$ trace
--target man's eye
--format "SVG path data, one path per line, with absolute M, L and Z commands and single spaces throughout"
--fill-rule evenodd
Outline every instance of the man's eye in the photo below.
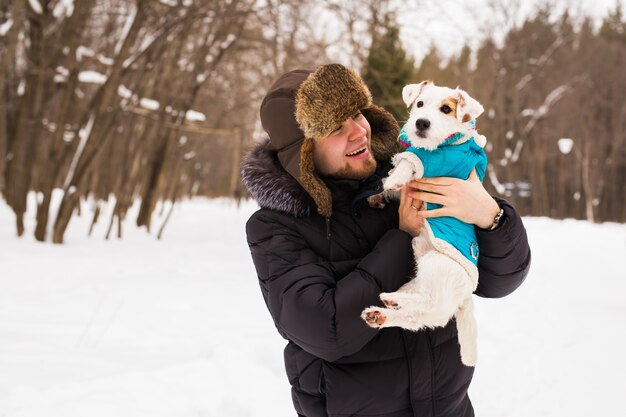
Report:
M 359 119 L 362 115 L 361 111 L 359 111 L 353 115 L 352 118 L 354 120 L 355 120 Z
M 423 103 L 424 105 L 423 101 L 418 101 L 416 105 L 416 107 L 420 108 L 423 107 Z
M 439 109 L 445 114 L 449 114 L 452 110 L 448 105 L 444 105 Z

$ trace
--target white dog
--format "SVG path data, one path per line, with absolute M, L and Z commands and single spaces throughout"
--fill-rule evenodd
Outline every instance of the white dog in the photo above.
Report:
M 428 218 L 418 237 L 414 239 L 412 244 L 417 263 L 417 273 L 415 278 L 393 293 L 383 293 L 379 296 L 387 308 L 373 306 L 363 311 L 362 318 L 372 327 L 400 327 L 413 330 L 445 326 L 455 314 L 462 361 L 466 366 L 474 366 L 477 360 L 476 337 L 476 324 L 473 312 L 472 294 L 478 283 L 477 261 L 478 257 L 478 247 L 473 226 L 451 217 Z M 397 190 L 411 180 L 426 177 L 446 176 L 466 179 L 474 168 L 482 182 L 487 164 L 487 159 L 483 149 L 487 139 L 475 131 L 475 120 L 484 110 L 480 103 L 461 90 L 435 86 L 431 81 L 405 86 L 402 93 L 404 102 L 411 108 L 409 119 L 402 129 L 399 139 L 408 149 L 392 158 L 394 168 L 384 182 L 385 190 Z M 429 203 L 428 210 L 440 206 Z

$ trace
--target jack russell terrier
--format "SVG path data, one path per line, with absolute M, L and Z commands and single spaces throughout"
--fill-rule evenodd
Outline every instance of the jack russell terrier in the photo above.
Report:
M 427 218 L 422 230 L 412 243 L 417 265 L 417 275 L 395 293 L 380 293 L 380 298 L 387 308 L 373 306 L 363 310 L 362 317 L 369 326 L 377 328 L 390 327 L 400 327 L 412 330 L 445 326 L 452 317 L 456 316 L 461 359 L 466 366 L 474 366 L 477 360 L 476 337 L 476 322 L 474 316 L 472 295 L 478 284 L 477 261 L 479 254 L 477 241 L 473 226 L 452 217 Z M 410 84 L 403 88 L 402 97 L 410 111 L 410 117 L 401 130 L 399 140 L 407 149 L 392 158 L 394 168 L 384 182 L 384 190 L 398 190 L 408 182 L 425 177 L 454 177 L 466 180 L 474 168 L 481 181 L 484 177 L 488 161 L 484 149 L 487 140 L 475 130 L 475 120 L 484 110 L 481 104 L 462 90 L 436 86 L 430 80 L 417 84 Z M 441 205 L 428 203 L 427 209 L 437 208 Z M 382 202 L 374 197 L 373 204 Z

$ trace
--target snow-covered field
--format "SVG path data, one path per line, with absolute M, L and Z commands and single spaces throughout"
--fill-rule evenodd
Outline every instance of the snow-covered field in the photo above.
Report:
M 227 200 L 197 201 L 178 205 L 161 241 L 134 227 L 132 215 L 126 224 L 124 240 L 103 241 L 107 220 L 98 225 L 92 238 L 87 238 L 88 218 L 73 219 L 64 246 L 37 243 L 32 237 L 33 223 L 29 217 L 27 237 L 15 239 L 12 213 L 2 201 L 0 207 L 0 417 L 109 417 L 113 416 L 188 417 L 273 417 L 294 416 L 282 361 L 282 342 L 264 306 L 245 240 L 244 223 L 257 206 L 251 201 L 239 207 Z M 477 299 L 480 356 L 471 394 L 478 417 L 622 415 L 626 368 L 623 353 L 626 342 L 626 304 L 622 295 L 626 290 L 626 225 L 526 218 L 533 254 L 533 266 L 526 283 L 513 295 L 501 300 Z

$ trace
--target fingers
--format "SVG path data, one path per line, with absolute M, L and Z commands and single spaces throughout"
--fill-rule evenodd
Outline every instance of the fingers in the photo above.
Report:
M 427 184 L 432 185 L 447 186 L 452 185 L 462 180 L 452 177 L 432 177 L 428 178 L 423 178 L 409 182 L 412 187 L 418 188 L 423 185 Z
M 407 209 L 411 203 L 411 198 L 408 197 L 408 186 L 407 188 L 406 186 L 401 188 L 400 193 L 400 209 L 403 210 Z
M 446 196 L 434 193 L 428 192 L 417 191 L 417 192 L 410 192 L 410 198 L 416 199 L 425 202 L 446 205 L 448 199 Z
M 409 190 L 409 197 L 412 197 L 412 193 L 418 191 L 422 191 L 435 192 L 439 191 L 442 187 L 443 186 L 433 184 L 413 182 L 413 183 L 408 184 L 407 187 Z
M 399 219 L 399 228 L 407 232 L 414 237 L 418 235 L 423 223 L 423 219 L 418 214 L 422 204 L 420 200 L 412 198 L 408 196 L 408 187 L 403 187 L 400 194 Z
M 432 193 L 443 194 L 449 189 L 454 186 L 458 186 L 464 181 L 456 178 L 442 177 L 422 179 L 408 183 L 406 187 L 410 189 L 409 197 L 411 197 L 410 193 L 418 190 L 423 191 L 427 191 Z
M 450 216 L 449 211 L 446 207 L 442 207 L 442 208 L 427 210 L 422 210 L 418 211 L 418 215 L 423 218 L 433 218 L 445 216 Z

